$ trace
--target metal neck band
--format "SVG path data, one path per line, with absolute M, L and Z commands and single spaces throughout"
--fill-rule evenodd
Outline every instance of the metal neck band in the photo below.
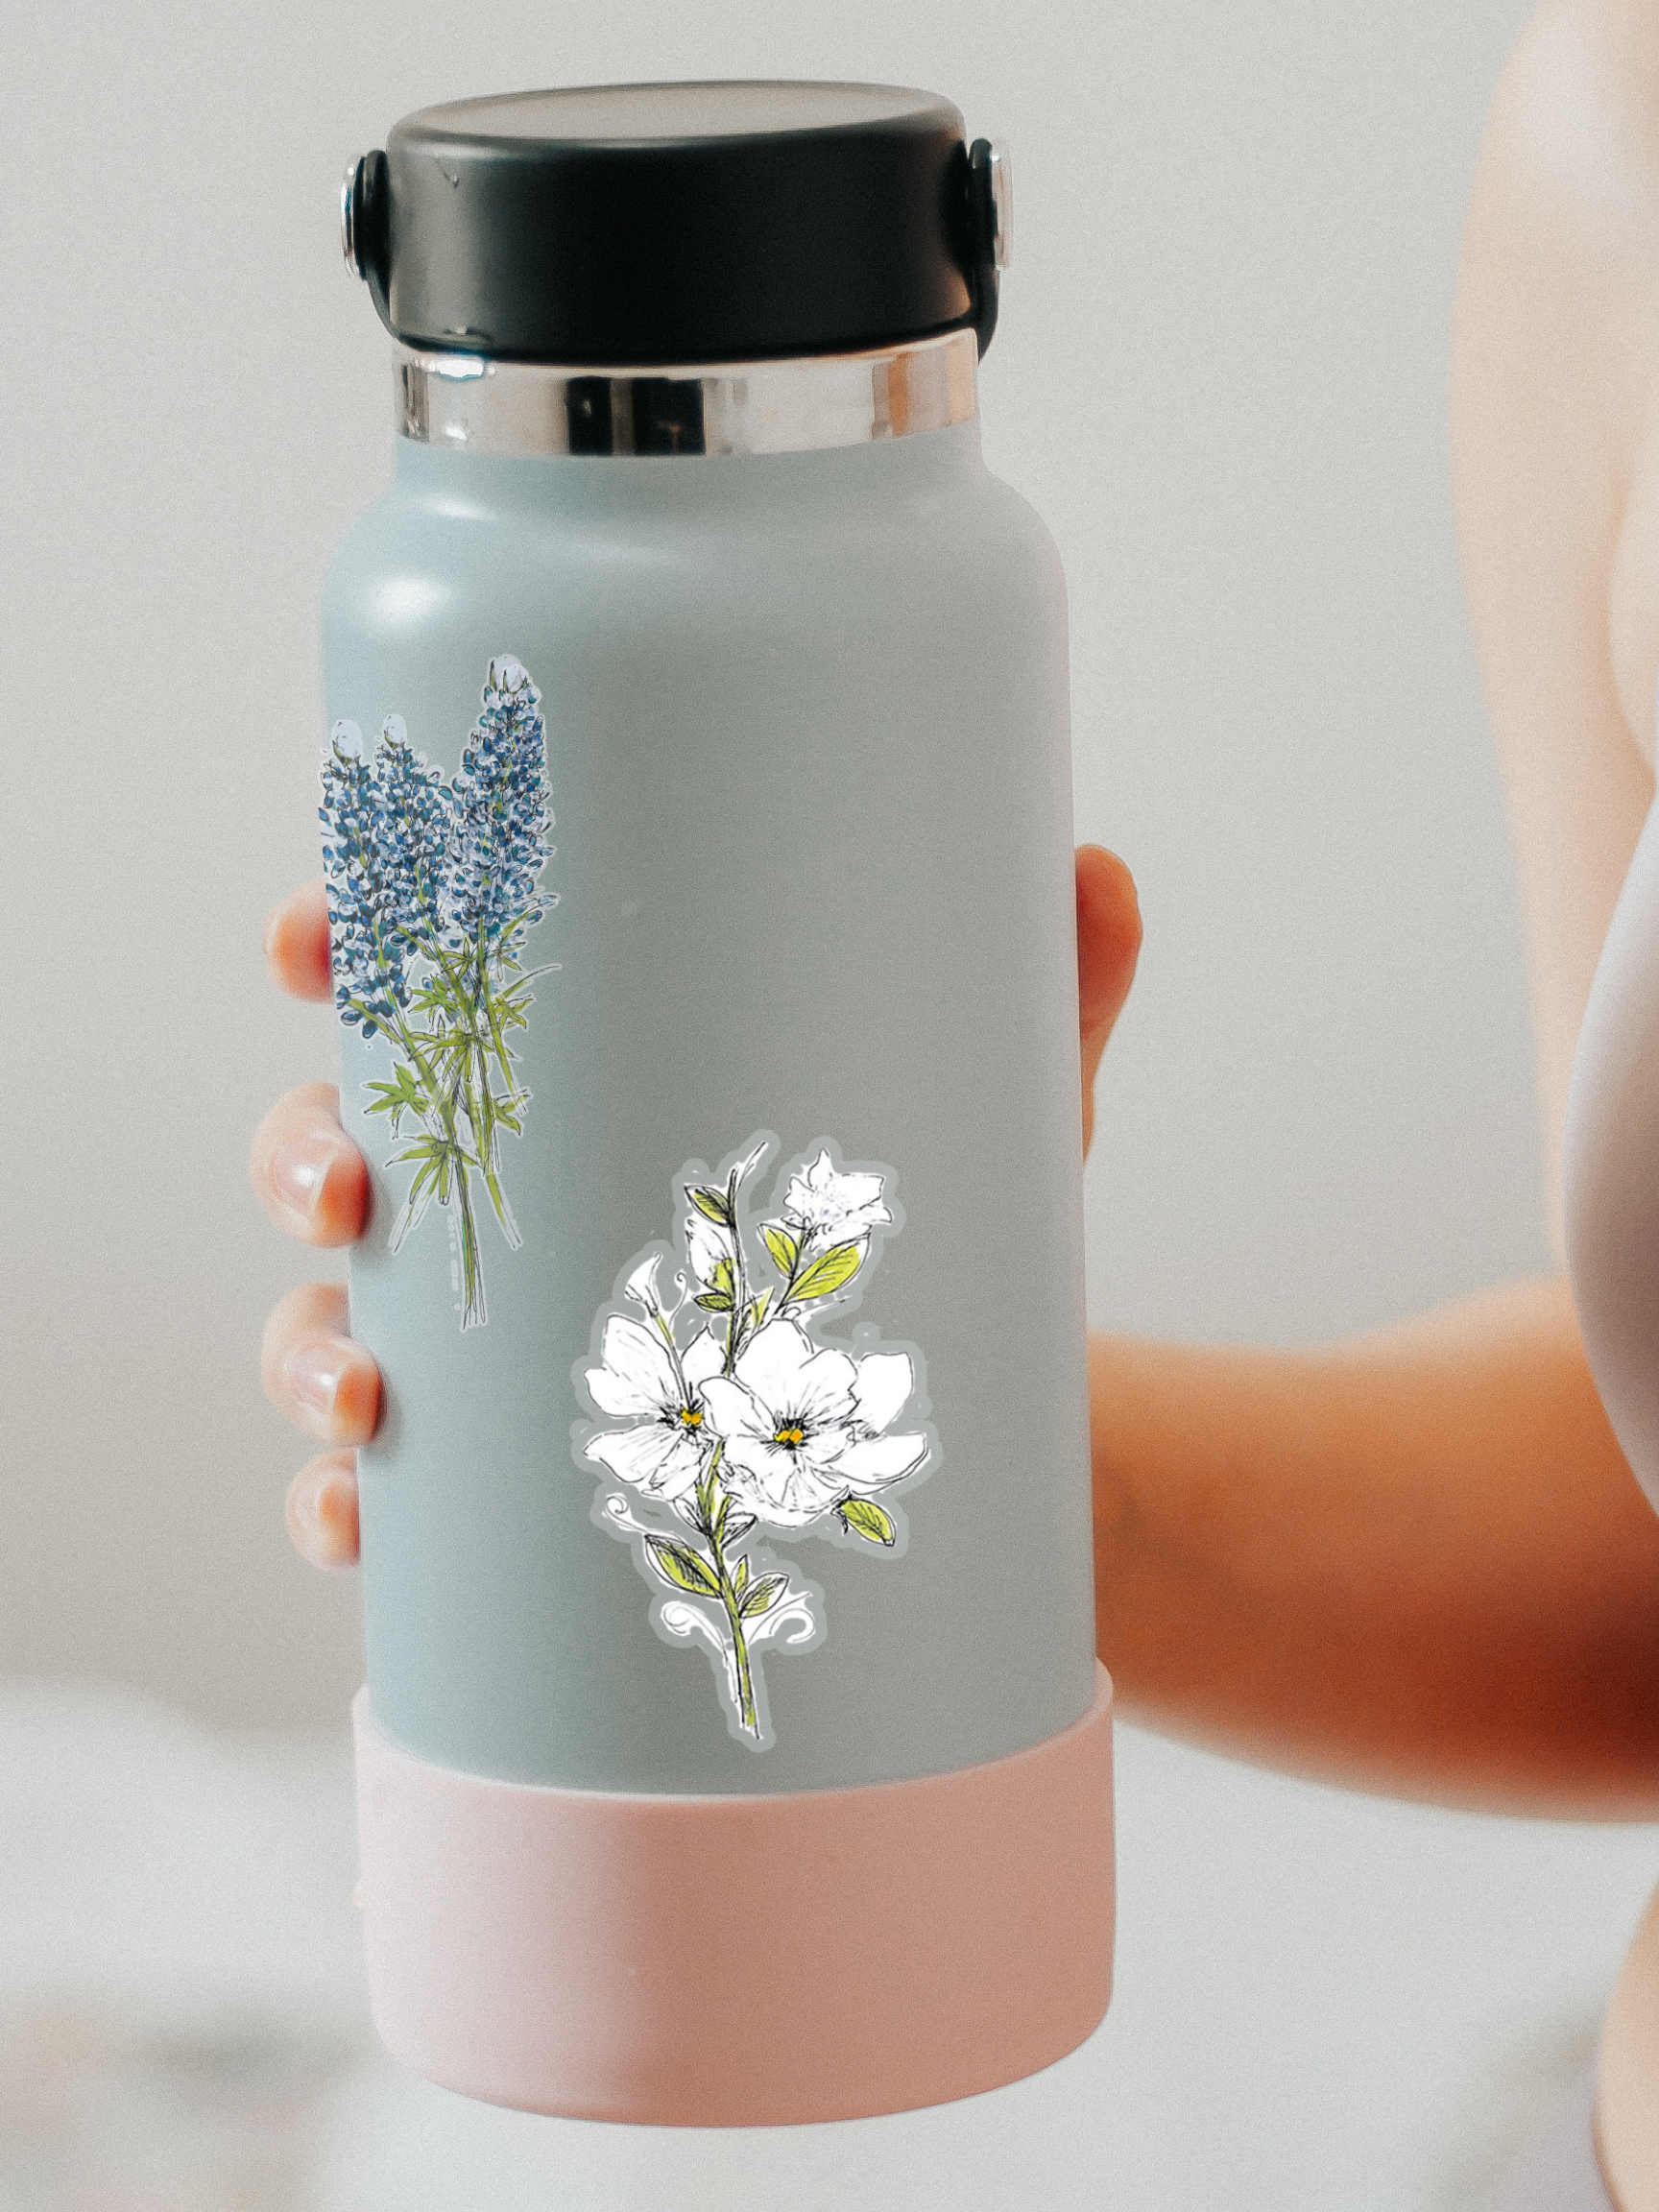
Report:
M 432 445 L 496 456 L 726 456 L 813 451 L 862 445 L 961 423 L 976 415 L 976 338 L 973 330 L 867 353 L 674 369 L 574 369 L 396 347 L 396 427 L 401 436 Z

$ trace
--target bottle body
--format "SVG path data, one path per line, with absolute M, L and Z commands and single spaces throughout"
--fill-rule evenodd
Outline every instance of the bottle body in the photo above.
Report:
M 377 1724 L 417 1755 L 506 1780 L 588 1789 L 706 1792 L 842 1787 L 956 1768 L 1014 1751 L 1069 1726 L 1094 1695 L 1063 594 L 1056 559 L 1037 518 L 983 470 L 973 422 L 873 448 L 715 460 L 484 459 L 399 442 L 397 487 L 348 541 L 330 575 L 325 629 L 328 713 L 369 730 L 396 713 L 424 759 L 453 776 L 491 661 L 513 656 L 541 692 L 554 850 L 540 881 L 559 902 L 526 940 L 537 976 L 513 1044 L 521 1132 L 499 1138 L 499 1175 L 520 1243 L 475 1202 L 488 1320 L 465 1327 L 455 1207 L 436 1205 L 391 1249 L 416 1166 L 373 1105 L 397 1058 L 395 1040 L 346 1030 L 343 1109 L 374 1171 L 373 1221 L 352 1275 L 352 1320 L 386 1373 L 387 1419 L 361 1465 L 370 1695 Z M 626 1493 L 582 1447 L 613 1427 L 585 1390 L 630 1263 L 661 1243 L 661 1290 L 685 1271 L 685 1170 L 719 1167 L 771 1132 L 755 1217 L 830 1145 L 841 1171 L 880 1175 L 883 1231 L 856 1284 L 808 1315 L 812 1342 L 858 1357 L 907 1347 L 914 1387 L 888 1432 L 929 1439 L 901 1544 L 773 1533 L 820 1591 L 817 1642 L 768 1650 L 766 1756 L 712 1711 L 706 1669 L 646 1627 L 637 1552 L 595 1525 L 596 1495 Z
M 373 2018 L 394 2054 L 447 2087 L 532 2110 L 654 2124 L 776 2125 L 899 2111 L 1011 2082 L 1076 2048 L 1107 2008 L 1112 1966 L 1111 1689 L 1094 1657 L 1080 1199 L 1081 1143 L 1063 579 L 1043 525 L 981 465 L 974 368 L 996 325 L 1012 206 L 1007 159 L 947 101 L 912 86 L 753 82 L 558 87 L 421 109 L 347 174 L 341 245 L 395 341 L 396 484 L 341 546 L 325 589 L 323 813 L 346 1123 L 372 1166 L 373 1215 L 352 1262 L 351 1322 L 385 1377 L 383 1416 L 359 1478 L 370 1683 L 356 1704 L 361 1908 Z
M 370 1684 L 357 1712 L 362 1899 L 373 2016 L 394 2053 L 450 2088 L 536 2110 L 654 2123 L 781 2124 L 909 2108 L 1016 2080 L 1076 2047 L 1108 2004 L 1113 1926 L 1109 1689 L 1094 1657 L 1064 591 L 1054 549 L 1031 510 L 984 471 L 973 420 L 875 445 L 712 458 L 485 456 L 399 440 L 394 491 L 348 538 L 327 581 L 325 805 L 338 982 L 349 998 L 400 926 L 407 956 L 391 995 L 344 1009 L 342 1113 L 372 1166 L 373 1219 L 352 1263 L 352 1326 L 382 1364 L 386 1413 L 359 1466 Z M 745 1971 L 710 1975 L 696 1945 L 661 1938 L 692 1899 L 717 1893 Z

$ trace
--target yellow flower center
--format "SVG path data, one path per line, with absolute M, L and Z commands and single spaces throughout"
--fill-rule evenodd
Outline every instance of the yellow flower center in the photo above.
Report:
M 775 1431 L 774 1442 L 789 1447 L 798 1447 L 805 1441 L 805 1429 L 803 1424 L 797 1422 L 781 1428 Z
M 683 1407 L 680 1410 L 679 1418 L 682 1426 L 688 1430 L 695 1430 L 701 1427 L 704 1417 L 701 1408 L 690 1407 Z

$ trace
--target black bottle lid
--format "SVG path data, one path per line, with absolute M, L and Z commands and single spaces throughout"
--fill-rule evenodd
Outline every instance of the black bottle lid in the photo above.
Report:
M 346 250 L 393 335 L 414 347 L 574 365 L 663 366 L 854 351 L 972 327 L 983 353 L 997 315 L 997 221 L 989 143 L 966 144 L 962 114 L 943 98 L 904 87 L 783 81 L 580 86 L 450 103 L 406 116 L 347 180 Z

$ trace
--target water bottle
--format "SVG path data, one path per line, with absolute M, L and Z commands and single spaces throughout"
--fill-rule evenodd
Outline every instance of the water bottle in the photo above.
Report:
M 1009 236 L 1007 163 L 945 100 L 907 88 L 830 83 L 601 85 L 461 102 L 408 116 L 347 176 L 345 247 L 394 340 L 394 485 L 346 537 L 325 581 L 322 816 L 346 1123 L 372 1166 L 372 1220 L 351 1266 L 351 1323 L 385 1375 L 384 1419 L 359 1471 L 368 1685 L 356 1710 L 363 1915 L 375 2023 L 395 2055 L 452 2089 L 530 2110 L 652 2123 L 763 2125 L 904 2110 L 1006 2083 L 1074 2049 L 1105 2012 L 1112 1962 L 1111 1687 L 1094 1658 L 1081 1242 L 1079 1083 L 1063 578 L 1044 525 L 981 462 L 975 391 Z

